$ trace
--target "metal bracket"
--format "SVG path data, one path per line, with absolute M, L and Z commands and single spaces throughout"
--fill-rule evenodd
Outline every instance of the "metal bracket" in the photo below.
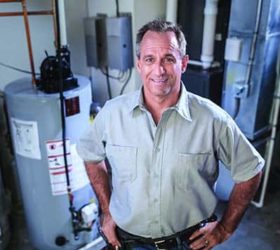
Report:
M 244 99 L 248 97 L 249 93 L 249 86 L 244 83 L 246 82 L 242 81 L 239 81 L 235 83 L 233 89 L 234 87 L 234 96 L 237 98 Z

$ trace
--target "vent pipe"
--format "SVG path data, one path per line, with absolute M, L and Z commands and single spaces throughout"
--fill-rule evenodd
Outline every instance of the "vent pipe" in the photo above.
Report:
M 218 0 L 206 0 L 205 4 L 204 13 L 204 25 L 203 32 L 202 51 L 201 58 L 202 66 L 205 70 L 206 69 L 210 68 L 214 60 L 214 48 L 215 36 L 216 22 L 218 10 Z

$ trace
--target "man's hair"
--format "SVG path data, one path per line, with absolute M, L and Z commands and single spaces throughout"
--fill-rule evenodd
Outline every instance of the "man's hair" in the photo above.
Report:
M 139 59 L 140 57 L 140 47 L 142 40 L 144 36 L 147 31 L 160 32 L 164 33 L 169 31 L 174 32 L 175 35 L 178 42 L 180 55 L 183 56 L 186 54 L 186 47 L 187 43 L 184 35 L 180 27 L 177 25 L 171 22 L 166 21 L 157 19 L 157 20 L 150 21 L 141 28 L 139 30 L 136 37 L 136 54 Z

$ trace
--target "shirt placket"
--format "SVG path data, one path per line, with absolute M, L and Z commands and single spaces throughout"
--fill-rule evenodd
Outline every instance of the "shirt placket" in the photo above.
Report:
M 154 125 L 154 141 L 152 153 L 151 176 L 150 175 L 151 183 L 151 194 L 150 192 L 151 197 L 150 202 L 151 200 L 151 225 L 152 235 L 159 235 L 162 233 L 161 216 L 161 200 L 160 200 L 162 196 L 161 191 L 162 191 L 161 187 L 162 183 L 162 167 L 163 161 L 162 163 L 163 158 L 164 146 L 163 148 L 165 135 L 164 134 L 164 130 L 167 118 L 167 114 L 163 115 L 157 127 Z

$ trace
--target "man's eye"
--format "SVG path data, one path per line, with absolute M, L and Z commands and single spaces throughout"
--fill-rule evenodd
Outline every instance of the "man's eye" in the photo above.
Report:
M 169 64 L 173 63 L 171 64 L 175 63 L 175 58 L 171 57 L 166 57 L 164 60 L 165 63 Z
M 146 64 L 150 64 L 153 63 L 154 59 L 153 61 L 153 58 L 147 57 L 149 58 L 145 58 L 144 60 Z

